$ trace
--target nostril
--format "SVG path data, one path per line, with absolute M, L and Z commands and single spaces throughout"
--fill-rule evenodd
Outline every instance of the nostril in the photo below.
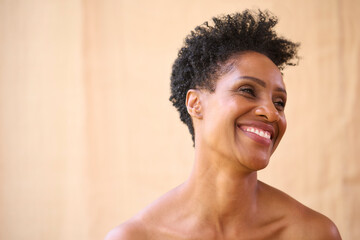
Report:
M 268 121 L 271 122 L 275 122 L 279 120 L 280 116 L 280 115 L 277 109 L 271 106 L 265 105 L 264 103 L 264 105 L 257 107 L 255 111 L 255 114 L 260 117 L 264 118 Z

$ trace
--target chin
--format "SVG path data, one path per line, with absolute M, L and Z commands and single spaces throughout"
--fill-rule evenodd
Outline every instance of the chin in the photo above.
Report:
M 250 170 L 254 171 L 258 171 L 263 169 L 267 167 L 269 163 L 269 159 L 267 158 L 263 158 L 261 159 L 252 159 L 249 163 L 244 166 L 247 166 Z

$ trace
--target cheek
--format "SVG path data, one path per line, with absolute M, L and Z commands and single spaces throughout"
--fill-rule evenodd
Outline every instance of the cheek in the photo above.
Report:
M 278 136 L 274 144 L 274 149 L 273 147 L 272 153 L 273 153 L 279 144 L 286 130 L 287 124 L 285 116 L 281 116 L 281 117 L 278 123 L 279 133 L 278 131 Z
M 279 122 L 279 137 L 278 141 L 280 141 L 284 134 L 286 130 L 287 126 L 287 124 L 285 116 L 282 116 Z
M 282 120 L 283 130 L 284 134 L 285 133 L 287 126 L 287 122 L 285 116 L 284 116 Z

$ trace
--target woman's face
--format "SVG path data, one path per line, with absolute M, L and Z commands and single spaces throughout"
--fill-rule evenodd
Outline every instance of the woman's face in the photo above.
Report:
M 268 58 L 264 55 L 254 52 L 247 52 L 234 57 L 228 62 L 233 65 L 232 70 L 222 76 L 217 80 L 215 92 L 201 91 L 201 98 L 202 112 L 201 131 L 196 133 L 210 150 L 219 154 L 220 158 L 238 162 L 243 167 L 247 170 L 252 171 L 259 170 L 267 166 L 270 157 L 279 143 L 286 129 L 286 121 L 284 111 L 286 100 L 286 93 L 281 73 L 275 64 Z

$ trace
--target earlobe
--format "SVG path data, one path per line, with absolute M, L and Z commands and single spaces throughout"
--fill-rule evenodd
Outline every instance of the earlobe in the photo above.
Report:
M 200 119 L 202 118 L 202 111 L 200 99 L 200 94 L 199 90 L 193 89 L 189 89 L 191 90 L 188 90 L 186 98 L 186 104 L 187 110 L 190 115 L 191 116 Z

